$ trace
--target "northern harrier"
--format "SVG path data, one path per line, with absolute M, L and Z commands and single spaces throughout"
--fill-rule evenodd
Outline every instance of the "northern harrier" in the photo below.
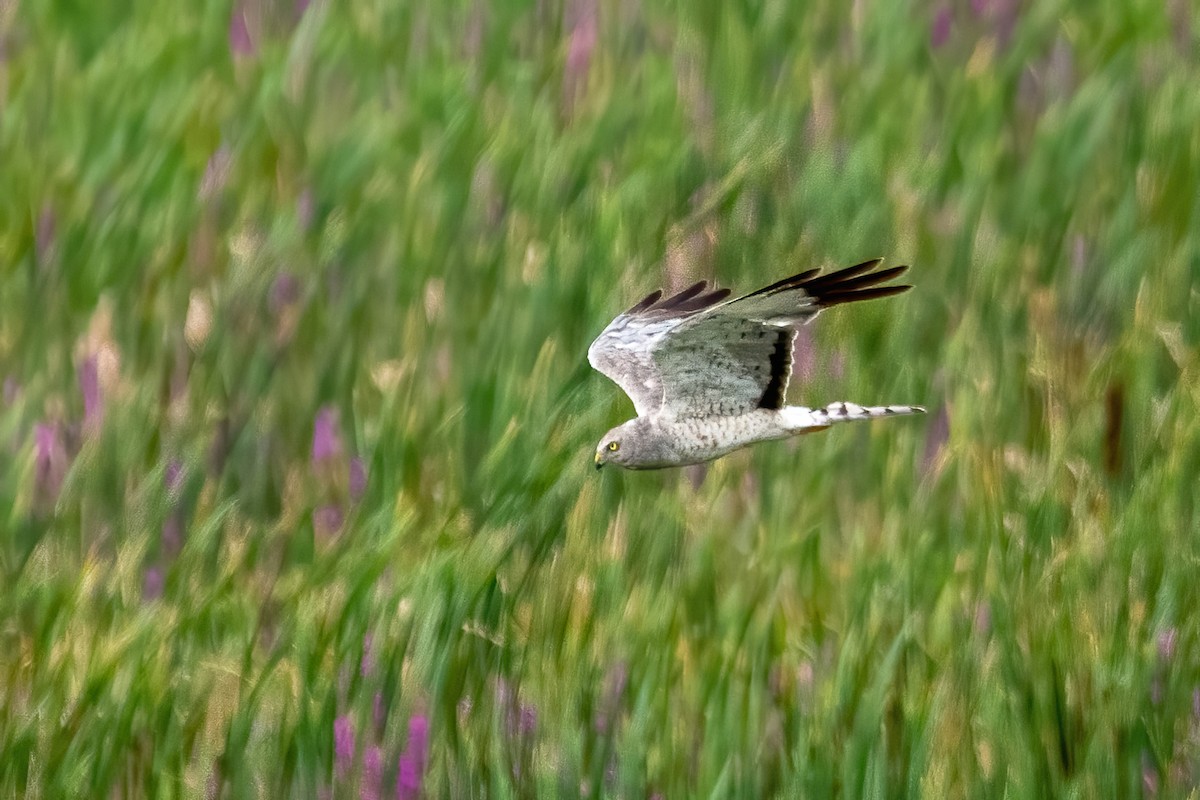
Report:
M 709 290 L 703 281 L 665 299 L 659 289 L 613 320 L 588 349 L 591 366 L 612 379 L 633 400 L 637 417 L 609 431 L 601 440 L 595 454 L 595 467 L 611 462 L 630 469 L 652 469 L 706 462 L 752 443 L 822 430 L 834 423 L 925 412 L 922 407 L 899 405 L 865 407 L 841 401 L 819 409 L 784 405 L 797 328 L 830 306 L 893 295 L 911 288 L 907 285 L 880 285 L 906 271 L 906 266 L 878 270 L 880 258 L 825 275 L 815 268 L 729 301 L 730 289 Z

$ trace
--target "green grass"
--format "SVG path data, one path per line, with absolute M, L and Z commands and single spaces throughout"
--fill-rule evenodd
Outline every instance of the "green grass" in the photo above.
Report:
M 1200 293 L 1200 18 L 1186 2 L 952 2 L 949 33 L 934 30 L 938 7 L 925 2 L 579 2 L 331 2 L 159 3 L 87 4 L 33 0 L 0 8 L 0 796 L 313 797 L 397 796 L 398 773 L 429 797 L 1186 797 L 1200 781 L 1200 507 Z M 620 391 L 586 367 L 586 345 L 613 315 L 662 282 L 706 276 L 746 290 L 812 265 L 842 266 L 878 255 L 912 266 L 913 293 L 829 314 L 812 328 L 812 377 L 791 389 L 793 402 L 925 403 L 932 413 L 760 446 L 699 469 L 640 474 L 590 469 L 596 440 L 632 412 Z

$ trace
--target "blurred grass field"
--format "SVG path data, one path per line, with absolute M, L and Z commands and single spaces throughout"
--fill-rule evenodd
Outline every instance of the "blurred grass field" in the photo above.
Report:
M 914 2 L 578 0 L 574 3 L 237 0 L 239 4 L 14 0 L 0 5 L 0 789 L 2 797 L 1195 797 L 1200 780 L 1200 483 L 1200 13 L 1187 0 Z M 861 425 L 743 451 L 704 468 L 639 474 L 590 469 L 596 439 L 633 411 L 621 392 L 585 365 L 586 346 L 611 317 L 654 287 L 708 277 L 747 290 L 811 266 L 843 266 L 880 255 L 911 265 L 912 293 L 827 314 L 801 338 L 792 402 L 925 403 L 930 416 Z

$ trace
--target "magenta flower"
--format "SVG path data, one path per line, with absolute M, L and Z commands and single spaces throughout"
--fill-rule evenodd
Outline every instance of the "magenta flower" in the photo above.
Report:
M 360 785 L 360 799 L 365 800 L 379 800 L 383 776 L 383 760 L 381 747 L 372 746 L 365 751 L 362 777 Z
M 952 11 L 949 6 L 941 6 L 936 13 L 931 26 L 930 39 L 931 46 L 935 48 L 941 48 L 948 40 L 951 32 L 953 20 Z
M 164 578 L 161 568 L 157 567 L 150 567 L 146 572 L 144 577 L 143 592 L 143 599 L 147 601 L 156 600 L 160 598 L 163 592 Z
M 536 707 L 530 704 L 520 704 L 519 715 L 518 730 L 521 735 L 527 737 L 531 736 L 536 733 L 538 719 L 538 715 Z
M 585 0 L 577 5 L 577 13 L 569 34 L 566 60 L 563 71 L 562 94 L 565 108 L 570 112 L 581 95 L 586 83 L 598 37 L 597 10 L 595 0 Z
M 318 412 L 315 418 L 314 423 L 311 453 L 311 459 L 314 464 L 324 463 L 340 457 L 343 451 L 336 410 L 329 406 L 324 406 Z
M 232 54 L 236 57 L 240 56 L 249 57 L 255 55 L 256 47 L 250 34 L 246 16 L 246 7 L 241 3 L 237 3 L 232 10 L 229 31 L 229 44 Z
M 408 742 L 400 758 L 396 789 L 397 800 L 412 800 L 420 795 L 428 752 L 428 721 L 424 715 L 415 715 L 409 720 Z
M 1148 753 L 1143 753 L 1142 764 L 1142 781 L 1144 796 L 1149 797 L 1154 797 L 1158 795 L 1160 781 L 1158 771 L 1152 759 Z
M 318 535 L 331 536 L 340 531 L 344 521 L 344 513 L 338 505 L 325 505 L 314 510 L 312 518 L 314 529 Z
M 69 459 L 62 429 L 58 424 L 39 423 L 34 428 L 35 484 L 37 491 L 51 502 L 56 500 L 69 467 Z
M 570 33 L 565 69 L 567 80 L 572 82 L 581 81 L 586 77 L 597 41 L 597 25 L 595 3 L 587 3 L 589 8 L 582 10 Z
M 300 282 L 292 273 L 284 272 L 276 276 L 269 291 L 268 306 L 273 314 L 278 315 L 288 306 L 293 305 L 300 297 Z
M 334 742 L 335 764 L 337 772 L 340 776 L 346 776 L 354 760 L 356 751 L 355 736 L 352 723 L 348 715 L 344 715 L 336 718 L 334 722 Z
M 183 464 L 177 459 L 173 459 L 167 463 L 164 473 L 164 485 L 168 493 L 172 500 L 178 499 L 178 495 L 182 486 L 184 474 Z

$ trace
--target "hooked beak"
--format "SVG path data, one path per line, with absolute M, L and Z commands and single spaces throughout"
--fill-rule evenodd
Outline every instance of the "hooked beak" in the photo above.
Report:
M 595 468 L 598 472 L 602 467 L 604 463 L 602 459 L 601 455 L 598 451 L 594 457 Z

